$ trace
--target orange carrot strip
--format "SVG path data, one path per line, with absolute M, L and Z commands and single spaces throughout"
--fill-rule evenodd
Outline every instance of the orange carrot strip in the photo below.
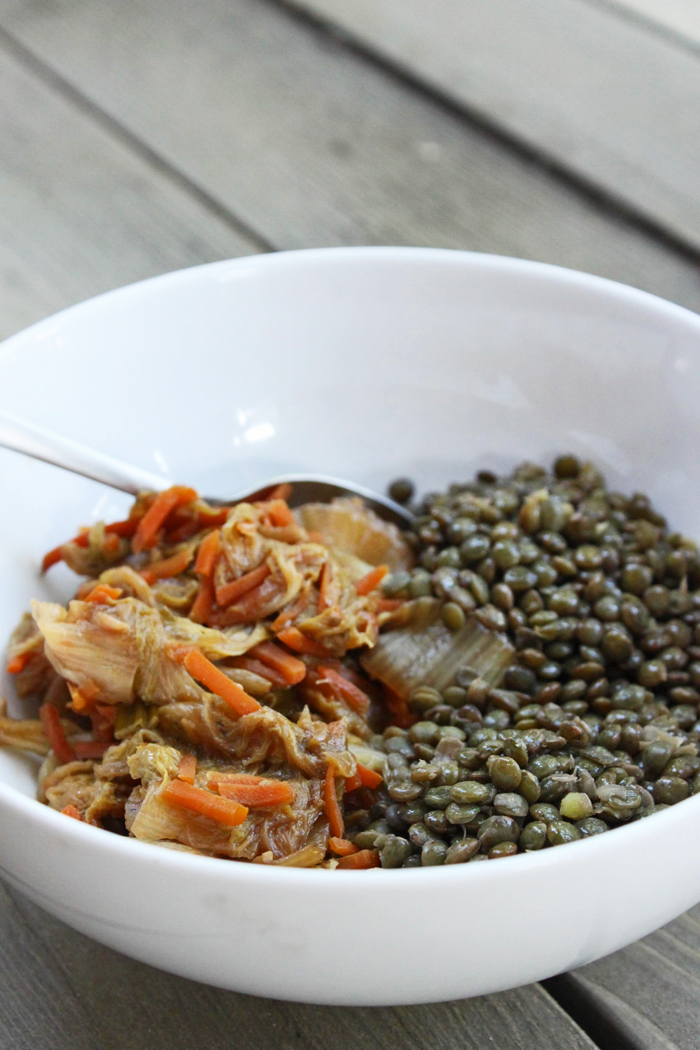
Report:
M 259 644 L 249 651 L 251 655 L 267 666 L 279 672 L 289 685 L 295 685 L 302 681 L 306 674 L 306 665 L 300 660 L 284 651 L 272 641 L 266 641 Z
M 282 631 L 277 636 L 278 640 L 297 652 L 322 658 L 327 657 L 328 653 L 321 645 L 302 633 L 297 627 L 289 627 Z
M 357 582 L 356 587 L 356 593 L 361 596 L 366 595 L 378 587 L 381 582 L 388 573 L 389 569 L 387 565 L 380 565 L 373 569 Z
M 119 537 L 115 534 L 109 534 L 105 536 L 102 546 L 103 554 L 111 556 L 115 555 L 119 552 L 120 546 L 120 542 Z
M 65 543 L 58 546 L 47 553 L 43 558 L 41 571 L 44 573 L 54 565 L 63 560 L 63 547 L 72 542 L 78 546 L 85 547 L 88 545 L 88 534 L 89 530 L 85 529 L 75 537 Z
M 89 740 L 85 741 L 76 741 L 71 745 L 77 758 L 86 759 L 101 759 L 108 748 L 113 745 L 108 741 Z
M 216 784 L 221 783 L 244 784 L 258 784 L 268 779 L 259 775 L 243 773 L 229 773 L 214 771 L 207 773 L 208 783 Z
M 234 783 L 221 781 L 217 785 L 220 795 L 249 807 L 259 808 L 292 803 L 294 799 L 294 791 L 291 785 L 285 781 L 264 780 L 258 784 L 252 784 Z
M 137 530 L 140 518 L 135 517 L 105 525 L 105 532 L 109 534 L 114 534 L 121 538 L 131 538 Z
M 94 705 L 94 702 L 99 695 L 99 689 L 92 681 L 79 688 L 69 681 L 68 686 L 71 696 L 70 708 L 77 713 L 84 714 L 88 714 Z
M 214 603 L 214 585 L 212 577 L 204 577 L 201 582 L 198 592 L 189 614 L 189 617 L 194 623 L 205 624 L 209 621 L 212 611 Z
M 383 777 L 378 773 L 368 767 L 357 763 L 357 774 L 359 777 L 363 786 L 374 789 L 383 781 Z
M 326 775 L 324 790 L 324 798 L 331 834 L 335 837 L 342 838 L 344 833 L 344 821 L 336 795 L 335 780 L 333 771 L 329 765 Z
M 357 686 L 331 667 L 324 665 L 318 665 L 318 673 L 327 680 L 349 706 L 359 714 L 364 715 L 368 711 L 370 704 L 370 698 Z
M 236 579 L 227 583 L 216 589 L 216 601 L 221 606 L 226 606 L 254 589 L 270 575 L 270 568 L 265 562 L 264 564 Z
M 197 574 L 207 576 L 212 575 L 214 567 L 219 551 L 219 530 L 215 529 L 206 536 L 200 545 L 195 563 L 194 569 Z
M 80 821 L 82 820 L 80 813 L 76 807 L 72 804 L 67 804 L 61 811 L 62 814 L 77 820 Z
M 331 575 L 330 563 L 325 562 L 322 568 L 319 581 L 319 588 L 318 611 L 320 613 L 330 606 L 329 594 L 329 590 Z
M 286 627 L 304 611 L 309 603 L 309 598 L 307 594 L 301 594 L 292 605 L 286 610 L 280 612 L 271 625 L 271 629 L 276 632 L 280 631 Z
M 132 547 L 135 553 L 139 553 L 156 545 L 159 531 L 170 513 L 175 507 L 197 500 L 197 493 L 193 489 L 183 486 L 173 486 L 162 492 L 158 493 L 146 512 L 139 521 L 132 543 Z
M 85 601 L 97 604 L 107 604 L 118 599 L 123 592 L 121 588 L 112 587 L 106 584 L 97 584 L 86 597 Z
M 197 769 L 197 759 L 195 755 L 191 754 L 183 754 L 180 760 L 178 771 L 178 778 L 183 781 L 193 785 Z
M 174 577 L 185 571 L 192 560 L 194 553 L 191 548 L 185 548 L 170 557 L 148 565 L 145 569 L 141 570 L 140 574 L 149 585 L 159 579 Z
M 228 826 L 238 826 L 246 819 L 248 812 L 246 807 L 201 788 L 195 787 L 178 779 L 168 782 L 160 791 L 161 798 L 170 803 Z
M 20 673 L 27 665 L 33 656 L 33 652 L 25 652 L 16 656 L 7 663 L 7 672 L 13 674 Z
M 367 869 L 381 866 L 379 855 L 379 851 L 374 849 L 365 849 L 351 855 L 342 857 L 339 861 L 337 867 L 340 869 Z
M 39 713 L 42 726 L 56 757 L 62 765 L 75 760 L 75 753 L 66 738 L 58 711 L 54 704 L 46 703 L 39 708 Z
M 234 712 L 241 716 L 260 709 L 260 704 L 246 693 L 240 686 L 229 678 L 200 652 L 195 649 L 190 649 L 184 658 L 184 666 L 193 677 L 223 699 Z
M 288 683 L 284 676 L 279 672 L 274 669 L 251 657 L 244 655 L 231 660 L 231 665 L 237 668 L 247 670 L 266 679 L 274 685 L 283 688 L 287 687 Z
M 348 856 L 359 852 L 359 848 L 353 843 L 346 839 L 337 837 L 329 837 L 329 847 L 332 852 L 341 857 Z
M 403 599 L 382 598 L 377 600 L 376 607 L 376 611 L 379 613 L 396 611 L 399 608 L 405 603 Z
M 41 572 L 44 573 L 48 571 L 51 567 L 64 559 L 62 551 L 63 545 L 60 545 L 48 552 L 44 557 L 42 561 Z
M 349 793 L 358 789 L 363 786 L 359 772 L 356 772 L 353 776 L 345 780 L 345 793 Z
M 267 514 L 272 525 L 276 527 L 283 527 L 294 523 L 294 518 L 292 513 L 285 500 L 278 498 L 274 498 L 269 501 L 267 508 Z

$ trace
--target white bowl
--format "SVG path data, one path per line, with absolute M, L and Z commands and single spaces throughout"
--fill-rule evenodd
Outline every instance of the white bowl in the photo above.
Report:
M 594 458 L 616 487 L 649 492 L 678 528 L 696 534 L 700 467 L 697 444 L 700 403 L 700 318 L 660 299 L 601 279 L 543 265 L 489 256 L 419 249 L 339 249 L 272 255 L 204 266 L 137 284 L 61 313 L 8 340 L 0 349 L 0 407 L 214 495 L 288 471 L 326 472 L 382 488 L 396 474 L 409 474 L 431 489 L 485 467 L 505 469 L 526 458 L 548 461 L 561 449 Z M 0 753 L 0 862 L 6 879 L 67 923 L 126 954 L 176 973 L 242 992 L 317 1003 L 390 1004 L 443 1000 L 500 990 L 587 963 L 648 933 L 700 900 L 700 796 L 614 833 L 497 863 L 399 871 L 339 872 L 275 869 L 173 853 L 74 822 L 34 801 L 34 764 L 5 751 Z M 128 501 L 94 484 L 6 452 L 0 456 L 0 636 L 6 637 L 31 596 L 66 598 L 76 583 L 62 567 L 40 580 L 39 557 L 85 522 L 122 514 Z

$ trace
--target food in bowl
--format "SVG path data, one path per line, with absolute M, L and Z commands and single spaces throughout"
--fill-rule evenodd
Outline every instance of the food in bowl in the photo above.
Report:
M 411 532 L 403 535 L 351 499 L 303 506 L 292 515 L 281 489 L 256 502 L 215 509 L 183 486 L 138 498 L 127 520 L 86 530 L 45 557 L 45 570 L 61 559 L 87 579 L 68 608 L 36 601 L 13 636 L 7 657 L 21 696 L 41 699 L 39 720 L 0 719 L 0 742 L 46 755 L 39 776 L 39 798 L 66 815 L 172 849 L 263 864 L 329 868 L 414 867 L 495 859 L 586 838 L 654 813 L 700 791 L 697 708 L 700 703 L 700 560 L 695 544 L 669 529 L 646 497 L 609 492 L 595 467 L 568 455 L 557 458 L 551 473 L 526 463 L 504 480 L 484 471 L 471 483 L 424 497 Z M 389 493 L 403 503 L 412 499 L 412 484 L 399 479 Z

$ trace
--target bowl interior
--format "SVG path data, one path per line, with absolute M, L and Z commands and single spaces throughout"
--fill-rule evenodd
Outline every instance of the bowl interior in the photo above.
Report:
M 216 264 L 144 282 L 70 309 L 8 340 L 0 349 L 0 408 L 210 494 L 220 496 L 286 471 L 305 471 L 349 477 L 381 491 L 396 474 L 413 476 L 422 490 L 469 477 L 478 468 L 506 471 L 523 459 L 547 461 L 561 449 L 595 460 L 615 487 L 648 492 L 676 527 L 696 537 L 700 474 L 696 440 L 700 400 L 700 319 L 681 308 L 611 282 L 541 265 L 472 254 L 414 249 L 354 249 L 291 253 Z M 123 514 L 128 498 L 39 463 L 0 450 L 0 586 L 0 637 L 6 638 L 31 597 L 65 600 L 75 588 L 75 578 L 60 566 L 44 579 L 37 577 L 40 555 L 86 523 Z M 33 796 L 35 764 L 0 750 L 0 779 Z

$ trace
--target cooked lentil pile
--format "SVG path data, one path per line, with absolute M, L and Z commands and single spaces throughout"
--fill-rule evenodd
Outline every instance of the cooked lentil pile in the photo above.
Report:
M 595 467 L 568 454 L 557 458 L 551 471 L 526 463 L 505 479 L 484 470 L 471 484 L 453 485 L 444 493 L 429 494 L 418 508 L 413 538 L 417 567 L 387 576 L 382 587 L 387 598 L 406 598 L 436 606 L 448 631 L 459 633 L 474 620 L 511 643 L 515 655 L 495 689 L 471 665 L 461 665 L 441 689 L 423 683 L 409 693 L 413 724 L 392 725 L 372 742 L 387 752 L 387 779 L 374 805 L 347 815 L 347 835 L 361 848 L 379 849 L 382 866 L 389 868 L 473 862 L 537 850 L 599 834 L 656 813 L 700 791 L 700 760 L 698 753 L 700 686 L 700 560 L 696 544 L 670 529 L 645 495 L 612 493 Z M 390 495 L 406 504 L 413 496 L 413 485 L 402 478 L 391 486 Z

